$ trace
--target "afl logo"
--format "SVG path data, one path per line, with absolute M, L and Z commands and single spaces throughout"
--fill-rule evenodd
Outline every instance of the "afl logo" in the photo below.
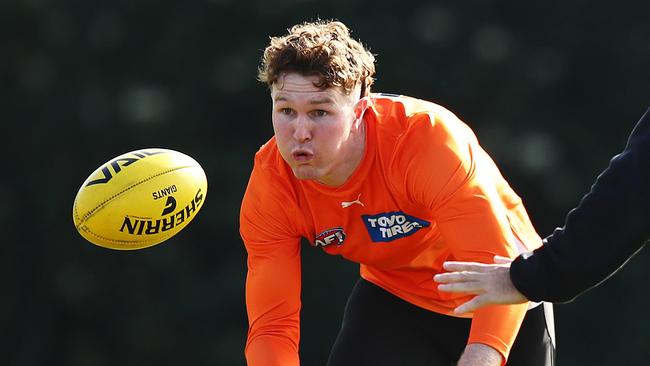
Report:
M 346 235 L 342 227 L 337 227 L 329 229 L 322 232 L 316 236 L 314 241 L 313 246 L 318 247 L 323 247 L 327 246 L 331 244 L 342 245 L 346 237 Z

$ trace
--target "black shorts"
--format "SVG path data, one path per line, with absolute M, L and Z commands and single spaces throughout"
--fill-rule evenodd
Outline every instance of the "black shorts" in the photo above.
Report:
M 332 366 L 421 366 L 454 365 L 460 357 L 466 345 L 472 320 L 443 315 L 420 308 L 401 299 L 365 280 L 360 279 L 353 289 L 346 306 L 341 329 L 332 348 L 327 365 Z M 544 304 L 528 311 L 510 353 L 507 366 L 554 366 L 555 352 L 552 308 L 551 304 Z

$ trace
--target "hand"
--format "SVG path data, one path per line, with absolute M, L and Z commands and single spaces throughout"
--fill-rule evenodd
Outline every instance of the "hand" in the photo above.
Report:
M 479 343 L 472 343 L 467 345 L 456 366 L 501 366 L 503 359 L 500 353 L 492 347 Z
M 517 304 L 526 302 L 529 300 L 515 288 L 510 279 L 509 271 L 511 259 L 498 256 L 494 256 L 495 264 L 487 264 L 468 262 L 445 262 L 442 267 L 451 273 L 436 274 L 433 279 L 440 284 L 437 289 L 446 292 L 474 294 L 478 296 L 456 308 L 453 312 L 460 314 L 474 311 L 485 306 L 495 304 Z

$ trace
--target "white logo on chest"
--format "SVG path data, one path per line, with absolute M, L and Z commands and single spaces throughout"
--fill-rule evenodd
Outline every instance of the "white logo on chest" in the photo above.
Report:
M 343 208 L 347 208 L 353 205 L 354 204 L 358 204 L 364 207 L 366 206 L 360 201 L 360 198 L 361 194 L 359 194 L 356 200 L 352 201 L 345 201 L 341 202 L 341 207 Z

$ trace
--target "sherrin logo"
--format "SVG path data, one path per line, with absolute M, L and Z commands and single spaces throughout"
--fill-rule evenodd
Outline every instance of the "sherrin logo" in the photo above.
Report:
M 346 237 L 346 235 L 342 227 L 337 227 L 329 229 L 322 232 L 316 236 L 314 241 L 313 246 L 318 247 L 323 247 L 327 246 L 331 244 L 342 245 Z
M 373 242 L 388 242 L 412 235 L 423 227 L 428 227 L 430 222 L 406 214 L 400 211 L 382 213 L 374 215 L 362 215 L 362 218 Z
M 194 198 L 182 208 L 176 212 L 173 212 L 176 207 L 176 200 L 171 196 L 169 196 L 162 214 L 163 218 L 154 220 L 147 218 L 142 218 L 128 215 L 124 216 L 124 220 L 119 230 L 121 232 L 127 232 L 132 235 L 152 235 L 167 231 L 172 229 L 176 226 L 181 224 L 186 220 L 190 219 L 197 211 L 203 200 L 203 194 L 200 188 L 199 188 Z

